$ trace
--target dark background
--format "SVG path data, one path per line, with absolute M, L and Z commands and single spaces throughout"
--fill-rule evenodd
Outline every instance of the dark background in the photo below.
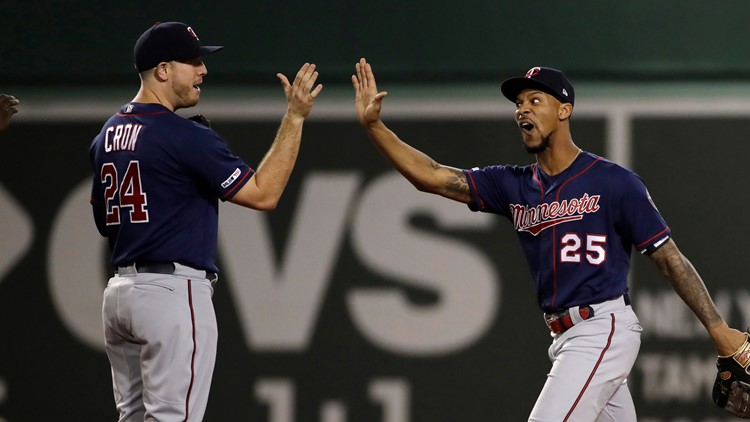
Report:
M 548 1 L 524 2 L 472 0 L 457 2 L 436 2 L 425 0 L 354 2 L 343 0 L 313 1 L 180 1 L 108 3 L 88 0 L 50 1 L 4 2 L 0 25 L 1 80 L 5 83 L 62 84 L 96 84 L 132 83 L 132 46 L 136 38 L 155 21 L 183 21 L 190 24 L 205 44 L 227 46 L 220 59 L 211 60 L 211 79 L 222 82 L 256 82 L 272 78 L 275 72 L 298 68 L 303 61 L 316 62 L 324 73 L 324 83 L 346 83 L 356 60 L 363 56 L 380 65 L 381 77 L 407 82 L 439 83 L 494 82 L 501 78 L 518 75 L 536 64 L 564 68 L 573 78 L 606 80 L 745 79 L 750 75 L 746 1 L 729 0 L 714 4 L 699 0 L 681 0 L 609 2 L 590 0 L 571 2 Z
M 0 421 L 115 421 L 108 362 L 101 348 L 82 340 L 61 316 L 51 285 L 52 234 L 70 194 L 89 178 L 88 145 L 106 118 L 136 93 L 137 78 L 131 66 L 132 44 L 153 21 L 180 20 L 192 25 L 205 45 L 226 45 L 225 50 L 209 59 L 202 106 L 233 150 L 254 166 L 270 145 L 284 107 L 275 73 L 291 75 L 306 61 L 317 63 L 325 88 L 305 126 L 298 166 L 277 210 L 265 216 L 279 263 L 283 259 L 306 179 L 322 172 L 359 175 L 362 192 L 392 170 L 376 152 L 354 120 L 349 82 L 355 60 L 364 55 L 375 64 L 381 88 L 390 91 L 384 114 L 391 129 L 439 162 L 459 167 L 530 162 L 511 119 L 512 105 L 496 94 L 500 81 L 540 64 L 564 69 L 576 85 L 579 99 L 573 121 L 574 142 L 588 151 L 608 156 L 613 118 L 626 107 L 628 165 L 641 174 L 680 247 L 701 273 L 715 299 L 732 303 L 724 315 L 732 326 L 746 327 L 750 310 L 745 275 L 748 200 L 745 187 L 750 108 L 744 98 L 750 80 L 748 6 L 740 0 L 711 5 L 704 1 L 556 2 L 465 1 L 461 2 L 206 2 L 113 3 L 82 1 L 7 2 L 0 17 L 0 90 L 21 98 L 21 111 L 0 141 L 3 149 L 0 183 L 30 218 L 34 236 L 20 258 L 0 279 Z M 214 295 L 220 329 L 219 352 L 206 421 L 345 422 L 320 416 L 323 405 L 333 400 L 345 406 L 347 422 L 525 421 L 549 370 L 546 352 L 550 339 L 536 305 L 527 270 L 509 223 L 496 216 L 494 224 L 478 230 L 444 229 L 428 214 L 416 214 L 408 222 L 414 229 L 471 245 L 489 259 L 498 277 L 497 315 L 478 339 L 454 352 L 427 356 L 396 353 L 375 345 L 357 328 L 346 302 L 352 289 L 391 288 L 406 294 L 410 303 L 428 310 L 441 304 L 440 294 L 379 273 L 361 259 L 352 243 L 351 222 L 347 223 L 309 343 L 300 351 L 249 348 L 229 283 L 253 283 L 253 273 L 240 280 L 223 277 Z M 699 325 L 645 257 L 635 255 L 631 282 L 634 305 L 645 327 L 641 354 L 629 381 L 642 422 L 730 420 L 709 401 L 715 351 Z M 371 384 L 385 378 L 409 384 L 407 420 L 391 416 L 371 396 Z M 294 387 L 291 418 L 275 415 L 258 395 L 258 384 L 278 379 Z M 83 244 L 84 231 L 64 253 L 74 257 L 104 244 Z M 0 214 L 0 242 L 13 247 L 8 220 Z M 392 203 L 423 194 L 414 190 Z M 402 93 L 415 103 L 399 103 Z M 220 266 L 229 265 L 220 250 Z M 466 209 L 466 219 L 479 218 Z M 224 218 L 221 224 L 242 224 Z M 91 265 L 104 269 L 105 260 Z

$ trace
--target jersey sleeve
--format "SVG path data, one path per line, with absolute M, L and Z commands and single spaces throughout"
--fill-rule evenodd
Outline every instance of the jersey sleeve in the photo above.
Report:
M 651 254 L 667 242 L 671 235 L 670 229 L 658 210 L 641 178 L 634 173 L 629 173 L 621 187 L 620 218 L 625 229 L 629 234 L 634 247 L 642 254 Z
M 508 166 L 496 165 L 482 168 L 474 168 L 464 171 L 469 187 L 470 193 L 473 199 L 472 203 L 467 206 L 473 211 L 489 212 L 508 216 L 509 212 L 508 200 L 505 194 L 504 183 L 507 182 Z
M 225 140 L 212 130 L 191 121 L 196 130 L 192 131 L 188 143 L 188 148 L 184 148 L 183 162 L 187 165 L 191 172 L 204 181 L 211 190 L 223 201 L 229 200 L 247 183 L 254 174 L 254 170 L 247 165 L 243 160 L 230 151 Z
M 107 236 L 106 217 L 106 205 L 104 197 L 104 190 L 100 178 L 99 171 L 95 164 L 95 155 L 96 151 L 95 147 L 96 143 L 92 143 L 89 154 L 93 170 L 92 185 L 90 197 L 90 203 L 92 207 L 93 216 L 96 227 L 100 234 L 105 237 Z
M 90 202 L 96 227 L 99 232 L 102 236 L 107 236 L 105 217 L 106 210 L 105 209 L 101 185 L 95 176 L 92 184 L 92 188 Z

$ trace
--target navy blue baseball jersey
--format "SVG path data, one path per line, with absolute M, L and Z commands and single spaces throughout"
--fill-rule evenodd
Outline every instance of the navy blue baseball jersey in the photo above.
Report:
M 198 269 L 219 272 L 215 262 L 218 233 L 218 201 L 231 199 L 251 177 L 254 171 L 239 158 L 231 153 L 225 141 L 212 129 L 176 114 L 160 104 L 129 103 L 107 121 L 90 146 L 90 157 L 94 172 L 91 199 L 95 221 L 99 232 L 108 239 L 112 253 L 111 264 L 116 267 L 135 263 L 178 262 Z
M 537 290 L 538 305 L 544 312 L 556 312 L 570 307 L 599 303 L 622 295 L 628 291 L 627 281 L 632 247 L 643 253 L 651 253 L 669 239 L 670 230 L 654 204 L 641 178 L 633 172 L 594 154 L 584 152 L 563 172 L 550 178 L 536 164 L 525 166 L 494 166 L 465 170 L 473 201 L 469 209 L 503 215 L 511 221 L 517 233 Z

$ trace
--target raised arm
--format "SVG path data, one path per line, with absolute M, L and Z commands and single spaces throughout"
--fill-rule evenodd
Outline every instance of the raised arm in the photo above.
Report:
M 681 253 L 671 238 L 667 243 L 649 256 L 657 266 L 664 277 L 676 292 L 699 319 L 707 330 L 717 349 L 719 355 L 731 355 L 744 341 L 745 335 L 739 331 L 729 327 L 717 310 L 702 280 L 696 270 L 687 258 Z
M 466 177 L 462 170 L 437 163 L 427 155 L 403 142 L 399 137 L 384 124 L 380 118 L 383 97 L 387 96 L 387 92 L 378 92 L 374 75 L 370 64 L 363 58 L 355 65 L 356 74 L 352 76 L 352 81 L 355 91 L 355 102 L 358 119 L 372 141 L 393 166 L 419 190 L 443 196 L 450 199 L 468 204 L 472 201 Z
M 298 156 L 304 120 L 309 115 L 315 99 L 323 88 L 321 84 L 312 89 L 318 76 L 315 65 L 306 63 L 298 72 L 292 85 L 282 73 L 277 74 L 285 91 L 288 106 L 273 143 L 251 178 L 230 201 L 240 205 L 259 210 L 270 210 L 275 208 L 287 184 Z

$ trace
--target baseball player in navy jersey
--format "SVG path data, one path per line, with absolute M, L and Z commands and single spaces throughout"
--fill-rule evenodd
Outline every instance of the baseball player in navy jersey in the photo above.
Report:
M 380 120 L 382 101 L 388 92 L 378 92 L 371 65 L 361 58 L 352 79 L 359 121 L 373 142 L 398 171 L 418 189 L 467 204 L 471 210 L 499 214 L 510 220 L 522 246 L 537 294 L 537 299 L 553 339 L 548 353 L 553 365 L 528 420 L 533 422 L 588 421 L 636 422 L 636 413 L 626 380 L 637 356 L 640 344 L 641 326 L 630 305 L 627 282 L 632 248 L 648 256 L 657 266 L 664 277 L 705 326 L 720 355 L 729 355 L 744 342 L 744 334 L 727 326 L 716 308 L 696 270 L 677 248 L 667 225 L 652 201 L 642 179 L 633 172 L 594 154 L 583 151 L 574 144 L 569 126 L 575 96 L 573 87 L 561 70 L 542 67 L 531 68 L 525 76 L 506 80 L 501 87 L 503 95 L 516 104 L 515 116 L 526 150 L 535 155 L 536 163 L 524 166 L 500 165 L 465 170 L 442 165 L 405 143 Z
M 0 94 L 0 132 L 4 132 L 10 124 L 11 117 L 18 112 L 18 106 L 20 102 L 18 99 L 11 95 L 5 94 Z
M 293 169 L 299 149 L 303 124 L 323 86 L 314 87 L 318 74 L 314 64 L 303 64 L 292 83 L 282 74 L 277 75 L 285 92 L 288 106 L 270 150 L 255 170 L 230 152 L 225 141 L 207 125 L 176 115 L 176 110 L 197 105 L 207 69 L 201 57 L 222 50 L 221 46 L 203 46 L 192 28 L 180 22 L 156 23 L 141 35 L 134 47 L 134 61 L 142 85 L 136 96 L 107 121 L 91 144 L 90 155 L 94 173 L 91 200 L 95 222 L 100 233 L 108 239 L 115 273 L 104 291 L 103 315 L 106 350 L 112 369 L 114 395 L 120 421 L 201 421 L 206 408 L 216 353 L 217 329 L 212 297 L 217 276 L 216 256 L 218 225 L 218 199 L 258 210 L 270 210 L 275 208 Z

